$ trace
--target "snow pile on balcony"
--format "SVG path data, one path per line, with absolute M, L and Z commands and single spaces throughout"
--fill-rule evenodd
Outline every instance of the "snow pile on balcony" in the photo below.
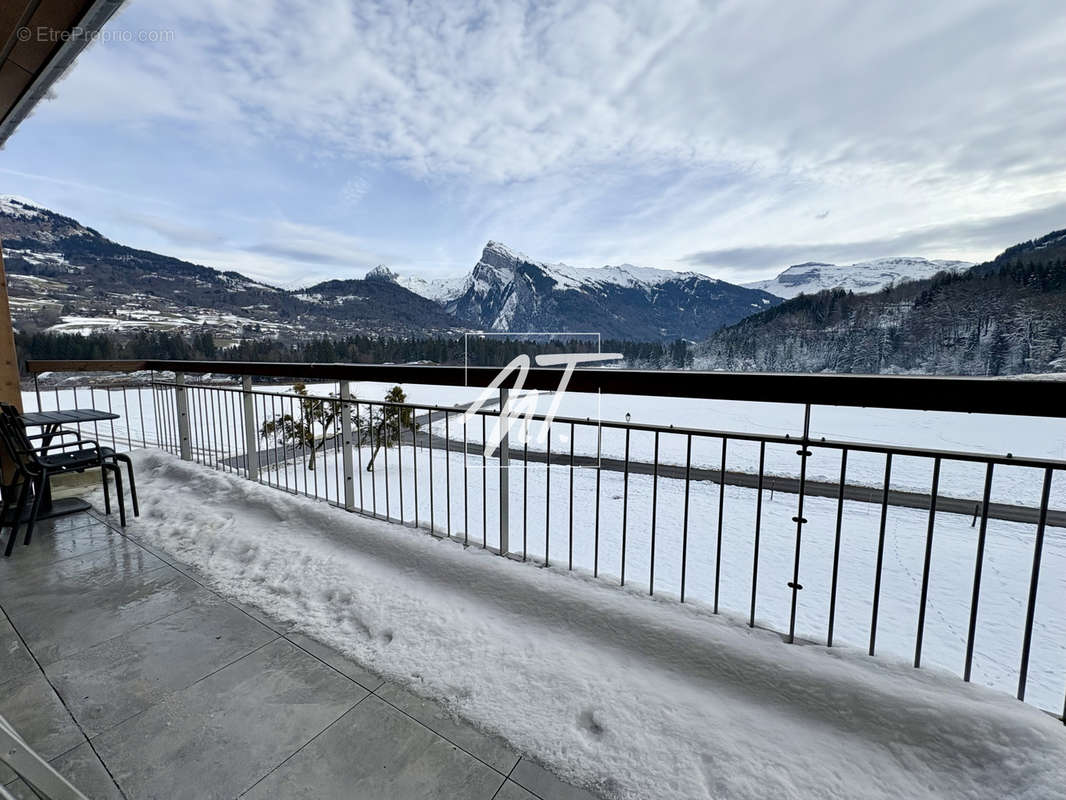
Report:
M 779 637 L 694 607 L 621 590 L 584 576 L 518 563 L 400 526 L 380 523 L 154 452 L 136 454 L 143 515 L 127 530 L 197 569 L 227 596 L 256 606 L 347 653 L 369 669 L 443 703 L 457 714 L 508 741 L 564 778 L 609 797 L 630 798 L 948 798 L 1059 797 L 1066 782 L 1066 730 L 1053 718 L 1012 698 L 945 675 L 841 649 L 786 645 Z

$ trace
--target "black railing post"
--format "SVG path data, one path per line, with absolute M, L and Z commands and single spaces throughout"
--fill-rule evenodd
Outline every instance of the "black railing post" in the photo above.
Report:
M 765 452 L 766 444 L 764 440 L 760 445 L 759 465 L 756 502 L 756 513 L 753 550 L 752 584 L 749 623 L 749 627 L 754 627 L 755 623 L 758 579 L 759 554 L 762 516 L 763 487 L 765 466 Z
M 660 432 L 656 431 L 654 435 L 653 480 L 653 487 L 651 510 L 649 581 L 649 595 L 654 595 L 655 563 L 657 508 L 658 482 L 659 448 Z
M 719 478 L 719 501 L 717 527 L 715 565 L 715 580 L 713 610 L 716 615 L 719 611 L 719 592 L 720 588 L 724 513 L 724 504 L 726 465 L 728 439 L 723 436 Z
M 692 434 L 687 434 L 684 494 L 683 515 L 682 550 L 680 590 L 680 603 L 685 601 L 687 569 L 688 536 L 689 526 L 689 507 L 691 464 L 692 442 Z
M 977 621 L 981 582 L 990 499 L 994 468 L 994 463 L 987 464 L 985 484 L 982 505 L 981 522 L 978 537 L 968 633 L 964 671 L 964 681 L 969 681 L 971 676 L 974 645 Z
M 837 512 L 834 542 L 834 549 L 831 582 L 827 638 L 827 646 L 832 648 L 834 636 L 836 601 L 838 583 L 839 561 L 841 547 L 842 525 L 846 481 L 848 450 L 844 449 L 841 455 L 841 465 L 837 503 Z
M 882 502 L 875 572 L 874 592 L 872 604 L 871 627 L 869 645 L 869 655 L 873 656 L 875 652 L 883 563 L 884 549 L 886 533 L 888 504 L 890 493 L 892 454 L 887 452 L 882 495 Z
M 625 586 L 627 531 L 629 473 L 630 461 L 630 427 L 625 428 L 625 449 L 623 483 L 623 496 L 621 542 L 621 564 L 620 585 Z
M 938 456 L 934 461 L 926 541 L 922 579 L 920 602 L 914 661 L 914 668 L 920 667 L 925 621 L 931 563 L 931 559 L 941 464 L 941 460 Z
M 427 408 L 427 436 L 428 448 L 429 484 L 428 488 L 429 496 L 430 518 L 430 530 L 436 536 L 435 517 L 435 489 L 434 474 L 433 451 L 433 411 Z
M 599 558 L 600 520 L 601 486 L 602 464 L 602 424 L 597 424 L 597 449 L 596 454 L 597 458 L 596 471 L 594 521 L 594 569 L 593 573 L 594 577 L 598 577 Z
M 788 642 L 793 643 L 795 639 L 795 632 L 798 597 L 798 592 L 802 587 L 799 581 L 799 573 L 803 526 L 807 521 L 804 517 L 804 506 L 807 460 L 811 454 L 809 444 L 811 405 L 805 404 L 803 435 L 800 449 L 796 452 L 801 457 L 798 491 L 798 502 L 797 515 L 792 519 L 796 524 L 796 534 L 794 554 L 794 567 L 792 581 L 787 584 L 791 590 L 791 603 Z
M 468 440 L 467 421 L 465 415 L 462 419 L 463 431 L 463 492 L 464 526 L 463 537 L 464 545 L 468 544 L 469 536 L 469 472 L 468 461 L 469 457 L 468 448 Z
M 1053 474 L 1053 470 L 1049 467 L 1045 472 L 1041 497 L 1040 514 L 1035 539 L 1026 617 L 1023 641 L 1017 696 L 1019 700 L 1024 700 L 1026 688 L 1033 625 L 1037 596 L 1042 553 Z
M 569 542 L 568 561 L 568 569 L 573 570 L 573 547 L 574 525 L 574 474 L 575 468 L 574 464 L 575 446 L 575 423 L 571 422 L 570 427 L 569 475 L 569 504 L 568 508 L 569 518 L 569 531 L 568 538 Z

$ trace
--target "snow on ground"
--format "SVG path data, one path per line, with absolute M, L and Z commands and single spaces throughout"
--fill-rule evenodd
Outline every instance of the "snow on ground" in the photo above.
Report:
M 574 504 L 570 505 L 570 469 L 533 463 L 526 469 L 513 462 L 510 484 L 509 548 L 541 562 L 548 551 L 550 563 L 590 571 L 597 567 L 602 580 L 618 584 L 622 571 L 624 512 L 626 584 L 647 591 L 651 581 L 652 511 L 655 507 L 654 592 L 678 597 L 685 553 L 686 598 L 710 604 L 715 596 L 719 489 L 715 483 L 694 483 L 690 489 L 688 543 L 684 547 L 684 481 L 630 474 L 627 489 L 621 472 L 601 472 L 597 532 L 596 471 L 574 470 Z M 380 451 L 374 473 L 367 472 L 371 451 L 368 446 L 355 449 L 355 505 L 366 512 L 420 525 L 473 543 L 499 547 L 499 480 L 497 461 L 454 452 L 407 447 Z M 1013 694 L 1016 690 L 1033 546 L 1033 526 L 989 520 L 972 680 Z M 977 537 L 968 516 L 938 513 L 932 552 L 923 662 L 961 674 L 965 655 Z M 928 514 L 923 510 L 891 507 L 887 520 L 876 652 L 903 658 L 913 658 Z M 1034 625 L 1027 700 L 1061 714 L 1066 683 L 1066 621 L 1060 612 L 1066 605 L 1066 531 L 1053 527 L 1046 532 Z M 835 624 L 835 641 L 865 647 L 869 641 L 880 510 L 875 504 L 845 502 Z M 779 631 L 788 631 L 795 548 L 797 495 L 766 492 L 763 497 L 756 602 L 757 624 Z M 797 634 L 819 642 L 827 638 L 837 502 L 830 498 L 807 498 L 801 555 Z M 725 487 L 719 607 L 737 614 L 748 614 L 751 599 L 756 492 L 740 487 Z M 337 502 L 344 486 L 339 452 L 328 448 L 308 471 L 306 454 L 266 465 L 261 479 L 280 490 L 302 492 Z
M 1058 798 L 1066 778 L 1066 740 L 1060 723 L 1030 706 L 944 674 L 839 648 L 785 645 L 778 636 L 708 612 L 706 608 L 618 590 L 579 574 L 518 563 L 400 526 L 377 522 L 153 451 L 136 453 L 143 512 L 127 532 L 191 565 L 226 595 L 254 605 L 343 651 L 369 668 L 433 699 L 544 763 L 568 780 L 618 798 L 1004 798 Z

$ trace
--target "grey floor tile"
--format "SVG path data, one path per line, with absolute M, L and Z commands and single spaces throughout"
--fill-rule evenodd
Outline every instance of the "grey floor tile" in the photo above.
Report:
M 115 545 L 122 537 L 105 525 L 86 517 L 86 524 L 72 528 L 54 530 L 51 525 L 35 531 L 30 545 L 23 546 L 24 529 L 20 529 L 20 536 L 10 557 L 0 557 L 0 578 L 17 586 L 21 578 L 26 577 L 28 572 L 56 562 Z M 0 544 L 6 546 L 7 534 L 0 538 Z
M 6 682 L 0 692 L 0 713 L 20 735 L 22 739 L 44 759 L 52 759 L 86 741 L 57 695 L 41 673 L 35 669 L 31 674 Z M 17 776 L 5 765 L 0 764 L 0 784 L 9 782 Z
M 285 637 L 314 656 L 371 691 L 375 690 L 384 683 L 382 679 L 364 668 L 356 662 L 333 648 L 301 633 L 290 632 Z
M 0 685 L 17 678 L 27 676 L 38 671 L 36 663 L 13 628 L 4 616 L 0 614 Z
M 500 788 L 493 800 L 538 800 L 537 797 L 511 780 L 507 780 Z
M 376 694 L 432 730 L 505 775 L 515 766 L 519 757 L 501 738 L 487 734 L 452 714 L 440 704 L 420 697 L 393 684 L 389 683 L 376 690 Z
M 235 797 L 329 726 L 368 693 L 364 689 L 281 638 L 187 688 L 173 693 L 141 714 L 96 737 L 93 742 L 123 789 L 131 798 L 202 799 Z
M 46 673 L 76 719 L 90 737 L 144 710 L 171 692 L 184 688 L 274 639 L 277 634 L 227 603 L 211 596 L 213 601 L 199 603 L 46 666 Z
M 99 525 L 104 523 L 104 519 L 99 519 L 88 513 L 76 513 L 39 521 L 35 528 L 35 537 L 37 529 L 44 533 L 64 533 L 68 531 L 93 525 Z
M 349 800 L 422 800 L 437 799 L 490 800 L 504 780 L 502 776 L 374 696 L 370 696 L 291 759 L 255 786 L 245 798 L 305 798 Z
M 54 553 L 43 547 L 35 547 L 36 539 L 28 548 L 19 544 L 11 558 L 0 558 L 0 600 L 7 606 L 8 601 L 18 599 L 28 590 L 43 585 L 60 585 L 94 583 L 103 575 L 147 570 L 164 566 L 163 562 L 134 543 L 103 526 L 92 526 L 71 531 L 69 535 L 71 541 L 76 538 L 86 542 L 84 549 L 76 553 Z
M 50 761 L 53 768 L 83 794 L 92 800 L 124 800 L 123 796 L 107 771 L 87 742 Z M 5 787 L 16 800 L 38 800 L 38 796 L 21 780 L 17 780 Z
M 149 569 L 119 566 L 90 571 L 65 583 L 59 578 L 42 580 L 41 584 L 3 603 L 12 622 L 40 663 L 46 665 L 193 605 L 211 599 L 213 595 L 193 581 L 167 566 L 156 567 L 151 556 Z
M 522 758 L 511 774 L 510 779 L 544 800 L 598 800 L 597 796 L 585 790 L 574 787 L 564 782 L 547 770 L 526 758 Z

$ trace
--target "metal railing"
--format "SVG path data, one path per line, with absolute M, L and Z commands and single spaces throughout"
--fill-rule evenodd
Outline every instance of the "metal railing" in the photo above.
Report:
M 976 660 L 997 676 L 981 680 L 1005 689 L 1009 671 L 1017 698 L 1027 699 L 1032 674 L 1038 674 L 1040 706 L 1065 715 L 1066 635 L 1061 626 L 1062 575 L 1044 568 L 1049 557 L 1061 561 L 1065 515 L 1064 460 L 823 437 L 812 432 L 811 407 L 823 406 L 998 414 L 1015 418 L 1066 419 L 1066 382 L 957 378 L 733 374 L 589 369 L 574 371 L 569 391 L 618 395 L 793 404 L 803 412 L 794 432 L 769 433 L 586 417 L 526 413 L 495 453 L 486 444 L 514 382 L 503 381 L 499 406 L 468 414 L 466 405 L 359 398 L 351 390 L 354 381 L 446 387 L 486 387 L 498 374 L 491 368 L 143 361 L 135 362 L 30 362 L 32 372 L 152 371 L 148 385 L 36 389 L 33 395 L 40 409 L 85 402 L 123 415 L 118 427 L 89 432 L 119 447 L 152 447 L 292 493 L 304 494 L 353 511 L 547 566 L 586 570 L 594 575 L 743 617 L 748 625 L 777 629 L 788 639 L 859 644 L 874 656 L 887 615 L 890 653 L 902 657 L 906 638 L 914 667 L 931 658 L 971 681 Z M 253 386 L 253 377 L 325 383 L 327 392 L 309 396 Z M 525 387 L 549 391 L 558 385 L 559 370 L 532 369 Z M 187 375 L 240 376 L 240 385 L 190 381 Z M 1017 636 L 1014 666 L 1004 665 L 1007 636 Z M 993 500 L 997 479 L 1006 483 L 1007 502 Z M 994 597 L 988 599 L 986 567 L 994 571 Z M 538 442 L 527 430 L 539 424 L 546 435 Z M 929 640 L 931 613 L 941 633 Z M 1040 633 L 1039 665 L 1031 663 Z M 983 630 L 981 611 L 995 624 Z
M 54 767 L 27 743 L 4 717 L 0 716 L 0 762 L 8 767 L 26 784 L 33 796 L 47 800 L 87 800 L 86 796 L 56 771 Z M 0 786 L 0 800 L 13 800 L 13 796 L 7 789 L 17 791 L 17 787 L 11 786 L 6 787 Z

